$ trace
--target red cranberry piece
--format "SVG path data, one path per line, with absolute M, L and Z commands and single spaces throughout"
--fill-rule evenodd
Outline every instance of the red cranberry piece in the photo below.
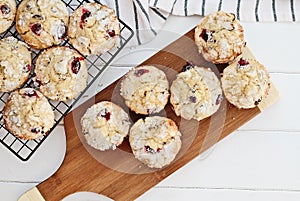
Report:
M 80 28 L 83 29 L 83 25 L 86 21 L 87 18 L 91 16 L 91 12 L 89 11 L 85 8 L 83 8 L 82 11 L 81 21 L 80 24 Z
M 197 97 L 193 96 L 190 96 L 189 99 L 190 102 L 195 103 L 197 102 Z
M 39 23 L 35 23 L 37 24 L 34 24 L 30 27 L 32 32 L 38 36 L 40 36 L 40 35 L 42 28 L 41 24 Z
M 27 65 L 23 67 L 23 73 L 27 73 L 30 72 L 31 68 L 31 65 L 27 64 Z
M 139 70 L 135 70 L 134 75 L 137 77 L 139 77 L 146 73 L 149 73 L 149 70 L 145 69 L 137 69 Z
M 115 31 L 116 30 L 108 30 L 107 32 L 110 37 L 112 37 L 116 36 Z
M 238 62 L 239 66 L 244 66 L 249 64 L 249 62 L 248 61 L 243 59 L 244 58 L 240 58 L 240 60 Z
M 109 121 L 110 119 L 111 113 L 106 109 L 104 109 L 100 111 L 98 115 L 98 116 L 102 117 L 106 119 L 106 121 Z
M 36 133 L 36 134 L 40 132 L 40 128 L 32 128 L 31 131 L 32 133 Z
M 182 72 L 184 72 L 191 69 L 195 67 L 195 65 L 191 62 L 186 62 L 186 65 L 184 65 L 181 71 Z
M 74 74 L 77 74 L 79 71 L 81 67 L 80 61 L 85 59 L 82 57 L 75 57 L 71 63 L 71 69 Z
M 111 113 L 110 112 L 106 112 L 104 115 L 100 115 L 103 117 L 108 121 L 110 120 Z
M 255 103 L 254 103 L 256 106 L 259 105 L 260 101 L 261 103 L 261 99 L 257 99 L 259 100 L 255 101 Z
M 160 152 L 162 149 L 160 148 L 159 147 L 156 151 L 149 146 L 147 145 L 143 148 L 145 148 L 145 152 L 152 154 Z
M 218 105 L 222 102 L 223 98 L 222 94 L 219 94 L 217 97 L 216 101 L 216 105 Z
M 9 7 L 10 6 L 8 6 L 4 4 L 5 5 L 1 5 L 0 9 L 1 9 L 2 14 L 5 15 L 9 14 L 11 10 Z
M 22 95 L 29 97 L 34 97 L 39 98 L 39 96 L 36 91 L 32 89 L 33 90 L 28 90 Z
M 200 36 L 206 43 L 208 41 L 209 35 L 207 34 L 207 30 L 206 29 L 202 29 L 202 31 L 200 35 Z

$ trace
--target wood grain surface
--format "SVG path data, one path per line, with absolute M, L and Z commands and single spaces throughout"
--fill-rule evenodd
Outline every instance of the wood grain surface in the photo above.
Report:
M 62 199 L 72 193 L 80 191 L 90 191 L 107 196 L 117 201 L 127 201 L 135 199 L 196 157 L 201 153 L 231 133 L 245 123 L 261 112 L 258 107 L 246 110 L 238 109 L 227 102 L 223 101 L 221 106 L 216 114 L 199 122 L 193 120 L 189 121 L 180 118 L 175 115 L 170 104 L 167 105 L 164 111 L 159 114 L 173 119 L 177 124 L 182 134 L 182 148 L 174 162 L 168 166 L 159 170 L 147 168 L 132 156 L 128 142 L 128 138 L 116 151 L 110 151 L 100 152 L 86 145 L 81 132 L 80 120 L 87 108 L 100 101 L 105 100 L 110 100 L 123 107 L 129 114 L 133 122 L 144 116 L 137 115 L 127 109 L 123 100 L 119 94 L 119 80 L 118 80 L 67 115 L 64 120 L 67 142 L 66 155 L 63 163 L 56 173 L 47 180 L 36 186 L 46 201 L 57 201 Z M 221 71 L 226 65 L 216 67 L 212 64 L 205 61 L 199 54 L 193 40 L 193 29 L 183 36 L 141 64 L 144 65 L 149 64 L 154 65 L 163 70 L 167 74 L 170 84 L 187 60 L 199 66 L 203 66 L 211 68 L 214 72 Z

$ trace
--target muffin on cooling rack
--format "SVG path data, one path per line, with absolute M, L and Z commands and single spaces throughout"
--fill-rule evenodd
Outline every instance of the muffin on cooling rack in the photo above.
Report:
M 133 69 L 125 75 L 121 83 L 121 87 L 120 92 L 121 96 L 125 99 L 125 103 L 130 109 L 139 114 L 152 114 L 157 113 L 163 110 L 168 101 L 169 93 L 169 83 L 165 74 L 163 71 L 153 66 L 140 66 Z
M 222 79 L 221 77 L 222 87 L 227 100 L 232 104 L 239 108 L 252 108 L 258 105 L 264 98 L 267 95 L 270 88 L 270 82 L 269 75 L 264 66 L 254 59 L 238 58 L 234 62 L 224 69 Z
M 0 34 L 6 31 L 12 24 L 15 18 L 16 10 L 16 1 L 14 0 L 0 0 Z
M 195 33 L 194 38 L 200 52 L 205 59 L 212 62 L 216 64 L 227 63 L 235 59 L 239 55 L 241 54 L 245 45 L 244 36 L 244 32 L 243 28 L 239 22 L 236 18 L 234 14 L 221 11 L 214 13 L 210 14 L 203 18 L 202 20 L 195 29 Z
M 181 134 L 178 129 L 174 121 L 165 117 L 154 116 L 150 117 L 146 117 L 145 119 L 140 119 L 131 127 L 129 136 L 129 140 L 132 151 L 136 158 L 151 168 L 161 168 L 171 163 L 175 158 L 181 147 L 181 140 L 180 138 Z
M 205 118 L 210 116 L 216 112 L 220 106 L 221 102 L 223 98 L 221 86 L 220 82 L 214 72 L 207 68 L 199 67 L 195 66 L 190 63 L 183 68 L 183 72 L 179 73 L 176 78 L 173 82 L 170 89 L 171 93 L 170 101 L 176 114 L 188 120 L 195 119 L 199 121 Z
M 69 20 L 69 14 L 66 5 L 60 0 L 23 0 L 20 4 L 17 10 L 16 21 L 16 28 L 19 33 L 26 42 L 31 46 L 37 49 L 42 49 L 47 48 L 53 45 L 58 45 L 64 40 L 67 35 L 67 27 Z
M 60 46 L 56 46 L 43 51 L 37 58 L 35 70 L 36 76 L 34 79 L 35 84 L 46 97 L 53 100 L 64 101 L 73 99 L 82 91 L 83 91 L 87 84 L 87 70 L 85 60 L 78 52 L 68 47 Z
M 11 93 L 5 106 L 3 110 L 3 117 L 5 126 L 7 130 L 8 130 L 17 137 L 21 139 L 27 139 L 31 140 L 47 134 L 47 133 L 51 128 L 54 124 L 54 113 L 47 99 L 38 91 L 31 88 L 22 88 Z
M 30 74 L 31 68 L 31 54 L 28 46 L 24 43 L 11 36 L 10 37 L 4 38 L 0 40 L 0 92 L 9 92 L 14 90 L 22 86 L 27 80 Z
M 124 138 L 128 135 L 129 128 L 131 123 L 130 122 L 128 114 L 119 106 L 111 102 L 106 101 L 102 101 L 88 108 L 86 112 L 81 119 L 82 132 L 88 144 L 96 149 L 103 151 L 110 149 L 116 149 L 116 147 L 122 143 Z
M 95 3 L 86 3 L 81 6 L 75 10 L 73 14 L 71 15 L 70 20 L 68 32 L 68 36 L 71 44 L 80 52 L 85 55 L 98 54 L 102 54 L 109 50 L 118 45 L 119 41 L 120 29 L 120 24 L 114 10 L 106 6 Z

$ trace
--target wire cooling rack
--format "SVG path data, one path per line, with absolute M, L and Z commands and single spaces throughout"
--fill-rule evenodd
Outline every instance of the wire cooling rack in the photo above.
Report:
M 104 54 L 100 55 L 94 55 L 87 57 L 85 57 L 88 70 L 88 81 L 87 86 L 84 91 L 79 94 L 74 100 L 66 102 L 49 100 L 55 114 L 55 124 L 50 130 L 48 134 L 34 140 L 22 140 L 17 138 L 6 129 L 3 121 L 2 110 L 5 105 L 7 100 L 9 96 L 9 93 L 0 93 L 0 142 L 7 148 L 16 156 L 23 161 L 27 161 L 36 151 L 48 136 L 82 96 L 85 92 L 93 83 L 106 68 L 109 64 L 133 36 L 133 32 L 131 28 L 124 23 L 124 22 L 120 20 L 121 31 L 120 38 L 120 45 Z M 99 3 L 98 1 L 76 0 L 63 0 L 71 14 L 74 10 L 85 2 L 95 2 Z M 14 22 L 10 28 L 7 31 L 0 35 L 1 39 L 8 36 L 13 36 L 21 40 L 22 40 L 21 36 L 18 33 L 15 28 L 15 23 Z M 35 75 L 32 71 L 29 79 L 24 85 L 23 87 L 30 87 L 35 88 L 33 82 L 32 77 Z M 38 51 L 33 49 L 32 52 L 32 62 L 34 67 L 35 61 L 38 56 L 43 50 Z M 73 48 L 67 40 L 60 45 L 67 46 Z M 22 0 L 16 0 L 18 6 Z

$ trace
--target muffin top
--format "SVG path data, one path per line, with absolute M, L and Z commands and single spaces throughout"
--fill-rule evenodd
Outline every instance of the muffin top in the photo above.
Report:
M 119 40 L 120 30 L 120 24 L 114 10 L 106 6 L 95 3 L 85 3 L 77 8 L 74 12 L 70 17 L 70 22 L 68 32 L 68 36 L 71 44 L 80 52 L 85 55 L 97 54 L 101 54 L 109 50 L 117 45 Z
M 155 116 L 151 116 L 144 119 L 140 119 L 132 126 L 130 130 L 129 139 L 130 145 L 134 154 L 136 158 L 151 168 L 161 168 L 171 163 L 175 158 L 181 147 L 181 140 L 180 138 L 181 134 L 179 131 L 177 126 L 174 121 L 170 119 L 165 117 Z
M 121 82 L 121 95 L 125 100 L 126 105 L 132 110 L 137 113 L 142 114 L 151 114 L 159 112 L 163 110 L 168 101 L 169 93 L 169 83 L 165 74 L 163 71 L 153 66 L 140 66 L 133 69 L 127 73 Z
M 222 91 L 220 82 L 214 72 L 213 72 L 208 68 L 192 66 L 188 69 L 178 74 L 176 78 L 173 82 L 171 86 L 171 96 L 170 101 L 173 106 L 176 115 L 180 116 L 188 120 L 193 119 L 200 120 L 210 116 L 217 111 L 220 106 L 222 99 Z
M 199 51 L 205 59 L 212 62 L 216 64 L 227 63 L 233 60 L 242 53 L 242 51 L 245 46 L 244 36 L 244 32 L 243 28 L 239 22 L 236 18 L 234 14 L 221 11 L 214 13 L 210 14 L 204 17 L 195 29 L 195 33 L 194 38 Z
M 9 92 L 14 90 L 20 87 L 28 78 L 30 74 L 31 68 L 31 54 L 28 46 L 24 43 L 11 36 L 10 37 L 4 38 L 0 40 L 0 92 Z
M 123 109 L 117 105 L 111 102 L 107 101 L 102 101 L 96 104 L 95 104 L 88 108 L 86 112 L 81 119 L 82 131 L 85 138 L 88 144 L 93 147 L 99 150 L 103 151 L 109 149 L 116 149 L 117 146 L 122 143 L 123 140 L 128 134 L 130 123 L 129 117 L 127 113 Z
M 258 105 L 267 94 L 270 88 L 270 84 L 269 75 L 264 66 L 254 59 L 239 58 L 227 67 L 224 70 L 223 75 L 221 79 L 223 89 L 227 100 L 231 103 L 239 108 L 252 108 Z
M 4 123 L 7 129 L 13 134 L 18 137 L 22 139 L 35 139 L 43 135 L 46 135 L 51 128 L 54 124 L 54 113 L 47 99 L 38 91 L 31 88 L 23 88 L 18 90 L 11 93 L 3 111 L 3 115 Z
M 14 0 L 0 0 L 0 34 L 6 31 L 12 24 L 14 20 L 16 13 L 16 1 Z
M 78 52 L 68 47 L 57 46 L 48 49 L 42 52 L 37 59 L 35 69 L 36 77 L 34 78 L 35 84 L 45 96 L 53 100 L 57 100 L 62 101 L 70 100 L 74 98 L 86 87 L 87 81 L 87 70 L 85 60 Z
M 16 22 L 16 28 L 19 33 L 28 44 L 33 47 L 37 49 L 42 49 L 47 48 L 53 45 L 58 45 L 64 40 L 67 35 L 67 27 L 69 20 L 69 14 L 66 5 L 60 0 L 53 0 L 49 1 L 45 0 L 23 0 L 17 9 Z

